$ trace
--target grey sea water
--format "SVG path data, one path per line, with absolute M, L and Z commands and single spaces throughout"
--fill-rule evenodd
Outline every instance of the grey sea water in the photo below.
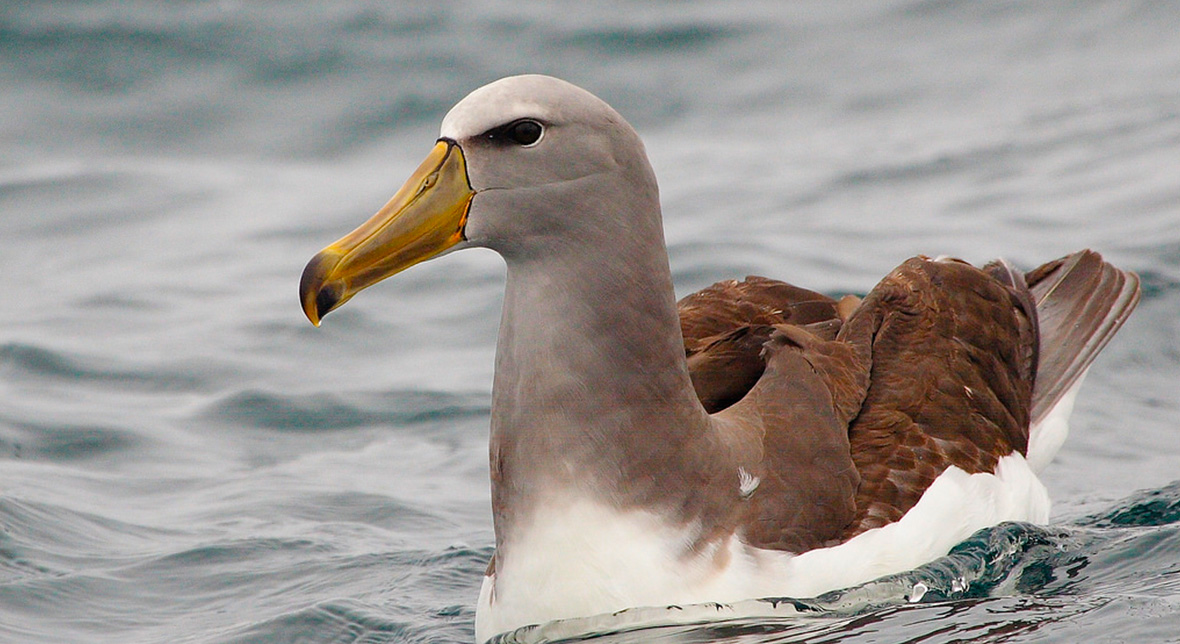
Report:
M 1142 275 L 1142 306 L 1091 371 L 1074 416 L 1071 440 L 1043 477 L 1056 501 L 1053 525 L 987 529 L 923 570 L 830 596 L 747 606 L 747 613 L 701 614 L 715 623 L 637 629 L 620 620 L 547 627 L 510 636 L 524 641 L 570 637 L 580 625 L 611 642 L 1180 642 L 1180 246 L 1180 4 L 1160 1 L 986 2 L 918 0 L 793 2 L 140 2 L 95 0 L 0 4 L 0 628 L 2 642 L 470 642 L 475 597 L 492 544 L 486 468 L 487 416 L 503 266 L 492 254 L 470 251 L 424 265 L 368 291 L 314 330 L 299 311 L 296 287 L 306 259 L 379 208 L 430 148 L 445 110 L 471 89 L 506 74 L 541 71 L 573 80 L 613 104 L 641 131 L 660 181 L 672 264 L 680 296 L 720 279 L 760 273 L 833 293 L 866 291 L 891 268 L 913 254 L 954 254 L 979 263 L 1000 254 L 1025 268 L 1085 246 Z

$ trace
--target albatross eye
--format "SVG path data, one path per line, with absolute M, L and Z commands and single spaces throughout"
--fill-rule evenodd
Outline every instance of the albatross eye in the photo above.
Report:
M 506 137 L 512 141 L 522 146 L 529 146 L 538 142 L 543 133 L 543 127 L 539 122 L 528 119 L 523 119 L 510 124 L 507 128 L 505 132 Z

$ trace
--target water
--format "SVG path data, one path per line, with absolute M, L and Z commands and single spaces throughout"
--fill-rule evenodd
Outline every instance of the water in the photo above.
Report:
M 1144 276 L 1144 303 L 1091 371 L 1065 449 L 1043 477 L 1056 501 L 1052 527 L 1004 526 L 979 534 L 956 554 L 910 575 L 804 603 L 805 614 L 784 615 L 757 603 L 729 609 L 722 623 L 628 630 L 628 622 L 561 625 L 513 635 L 521 640 L 567 637 L 582 625 L 613 642 L 1180 641 L 1180 488 L 1180 434 L 1180 6 L 1165 2 L 976 3 L 972 2 L 552 3 L 469 2 L 161 3 L 96 1 L 4 4 L 0 15 L 0 268 L 5 276 L 0 307 L 0 642 L 470 642 L 474 599 L 492 544 L 486 470 L 487 414 L 503 266 L 492 254 L 471 250 L 422 266 L 363 294 L 315 330 L 302 317 L 295 294 L 300 270 L 314 252 L 372 214 L 430 149 L 443 112 L 469 90 L 511 72 L 538 71 L 565 77 L 610 101 L 641 131 L 658 174 L 678 295 L 728 277 L 762 273 L 831 292 L 862 292 L 909 255 L 948 253 L 979 262 L 999 254 L 1024 267 L 1087 246 Z

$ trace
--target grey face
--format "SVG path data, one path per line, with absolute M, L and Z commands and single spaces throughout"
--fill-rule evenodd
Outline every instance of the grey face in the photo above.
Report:
M 654 192 L 655 183 L 637 134 L 611 107 L 591 94 L 564 81 L 542 76 L 520 76 L 504 79 L 473 92 L 451 110 L 442 123 L 441 137 L 455 141 L 464 151 L 471 185 L 475 192 L 465 234 L 471 244 L 490 247 L 508 256 L 529 246 L 530 239 L 546 238 L 550 247 L 602 228 L 611 222 L 577 219 L 569 213 L 587 211 L 578 204 L 625 191 L 618 183 L 638 177 L 651 185 L 638 193 Z M 625 190 L 635 194 L 634 185 Z

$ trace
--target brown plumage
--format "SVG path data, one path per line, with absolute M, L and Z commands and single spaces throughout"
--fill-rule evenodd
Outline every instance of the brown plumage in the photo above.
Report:
M 947 466 L 956 466 L 970 473 L 992 472 L 1001 456 L 1027 452 L 1030 424 L 1040 420 L 1076 381 L 1133 309 L 1139 294 L 1137 277 L 1105 263 L 1097 253 L 1083 250 L 1023 274 L 998 261 L 979 269 L 957 260 L 910 259 L 888 275 L 862 300 L 834 298 L 761 277 L 718 283 L 678 302 L 693 386 L 707 410 L 741 425 L 760 427 L 764 434 L 759 486 L 743 519 L 746 538 L 754 546 L 799 552 L 836 543 L 900 519 Z
M 687 356 L 694 386 L 706 409 L 711 413 L 727 407 L 743 397 L 761 376 L 766 365 L 761 351 L 777 325 L 787 324 L 805 327 L 827 339 L 834 339 L 840 323 L 835 300 L 822 294 L 763 277 L 750 276 L 741 282 L 733 280 L 718 283 L 685 297 L 678 303 Z

